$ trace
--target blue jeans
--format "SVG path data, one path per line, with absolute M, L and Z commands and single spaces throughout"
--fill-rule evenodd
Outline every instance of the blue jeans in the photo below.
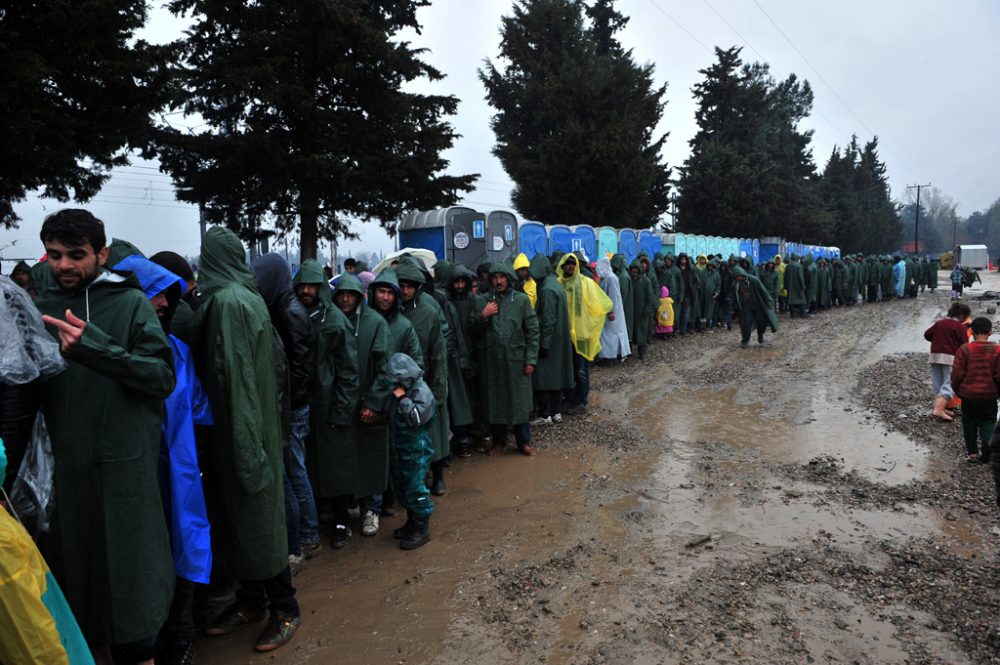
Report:
M 679 309 L 679 324 L 676 326 L 681 334 L 685 334 L 689 331 L 691 324 L 691 312 L 692 308 L 690 299 L 685 298 Z
M 298 525 L 300 542 L 307 544 L 319 542 L 317 510 L 312 488 L 305 466 L 305 440 L 309 432 L 310 407 L 306 405 L 292 411 L 290 427 L 290 442 L 284 453 L 285 468 L 291 490 L 291 496 L 297 504 L 299 518 Z
M 590 361 L 574 352 L 573 361 L 575 386 L 571 392 L 572 400 L 570 400 L 573 404 L 586 407 L 588 401 L 590 388 L 589 375 Z

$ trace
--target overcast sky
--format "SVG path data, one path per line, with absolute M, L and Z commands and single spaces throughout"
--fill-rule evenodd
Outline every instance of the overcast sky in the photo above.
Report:
M 815 131 L 812 154 L 820 169 L 835 145 L 844 146 L 855 132 L 862 143 L 877 133 L 895 199 L 906 199 L 906 184 L 930 183 L 956 199 L 960 216 L 986 208 L 1000 196 L 1000 136 L 996 122 L 1000 96 L 1000 5 L 993 0 L 840 0 L 834 3 L 811 0 L 618 0 L 618 10 L 632 19 L 619 38 L 639 62 L 653 62 L 657 81 L 668 83 L 667 106 L 659 131 L 670 133 L 663 151 L 669 166 L 682 165 L 696 129 L 691 89 L 714 59 L 713 46 L 743 45 L 743 59 L 767 62 L 778 79 L 793 73 L 811 82 L 815 95 L 813 114 L 804 124 Z M 428 49 L 425 58 L 447 75 L 443 81 L 420 89 L 456 95 L 462 101 L 452 121 L 462 137 L 448 154 L 451 173 L 481 173 L 479 188 L 467 195 L 466 204 L 483 211 L 509 208 L 510 179 L 490 152 L 494 138 L 488 124 L 492 113 L 476 73 L 485 58 L 497 57 L 500 17 L 510 13 L 511 0 L 436 0 L 418 13 L 422 34 L 405 35 L 414 45 Z M 196 256 L 198 247 L 197 210 L 174 200 L 170 181 L 152 163 L 139 162 L 119 170 L 104 191 L 86 206 L 104 220 L 113 236 L 129 239 L 149 254 L 166 248 Z M 16 239 L 16 248 L 1 250 L 4 257 L 41 255 L 37 232 L 43 216 L 62 205 L 33 198 L 16 207 L 23 220 L 20 230 L 0 234 L 0 248 Z M 176 38 L 185 24 L 159 8 L 153 10 L 145 38 L 159 42 Z M 355 250 L 391 250 L 394 242 L 375 225 L 361 225 L 362 242 L 341 244 L 341 257 Z M 179 116 L 170 117 L 177 124 L 196 124 Z

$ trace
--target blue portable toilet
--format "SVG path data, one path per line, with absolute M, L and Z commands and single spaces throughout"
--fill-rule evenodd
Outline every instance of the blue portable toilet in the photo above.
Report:
M 540 222 L 528 221 L 522 221 L 519 226 L 518 235 L 519 252 L 525 254 L 530 261 L 536 254 L 547 255 L 548 251 L 548 238 L 546 226 Z
M 752 247 L 753 265 L 759 265 L 761 257 L 760 248 L 760 241 L 757 239 L 752 239 Z
M 594 228 L 588 225 L 577 225 L 572 228 L 573 236 L 573 251 L 583 251 L 586 256 L 588 261 L 596 261 L 597 257 L 597 237 Z
M 759 250 L 761 258 L 766 261 L 773 260 L 775 256 L 782 254 L 782 246 L 783 242 L 780 238 L 774 237 L 766 237 L 760 239 L 760 250 Z
M 637 256 L 639 252 L 638 238 L 634 230 L 630 229 L 621 229 L 618 233 L 618 252 L 624 256 L 626 265 L 629 265 Z
M 496 210 L 487 214 L 486 221 L 486 250 L 491 259 L 496 262 L 501 262 L 512 256 L 516 256 L 518 249 L 518 222 L 516 216 L 509 211 Z
M 682 253 L 687 253 L 688 241 L 689 235 L 680 233 L 675 234 L 674 252 L 675 257 Z
M 669 233 L 665 233 L 660 235 L 661 241 L 661 252 L 665 257 L 668 253 L 676 256 L 677 252 L 676 248 L 677 238 L 679 234 Z
M 750 258 L 752 255 L 752 242 L 747 239 L 739 238 L 739 249 L 738 256 L 742 258 Z
M 639 233 L 639 245 L 642 250 L 646 252 L 652 262 L 654 255 L 661 250 L 662 242 L 659 236 L 648 230 L 641 230 Z
M 739 240 L 735 238 L 728 238 L 727 243 L 725 257 L 728 260 L 729 255 L 734 255 L 738 257 L 740 254 L 740 249 Z
M 549 249 L 548 253 L 550 256 L 558 250 L 564 253 L 569 253 L 573 251 L 573 232 L 568 226 L 562 225 L 553 225 L 549 227 Z
M 600 258 L 604 258 L 617 253 L 619 245 L 618 230 L 612 227 L 600 227 L 597 231 L 597 252 L 598 256 L 592 257 L 595 261 Z
M 708 249 L 708 241 L 706 236 L 700 235 L 695 235 L 695 250 L 693 258 L 695 263 L 698 256 L 707 255 Z
M 482 255 L 486 248 L 486 215 L 470 208 L 458 206 L 433 210 L 413 212 L 406 215 L 397 227 L 399 247 L 423 248 L 432 251 L 439 260 L 460 261 L 470 266 Z

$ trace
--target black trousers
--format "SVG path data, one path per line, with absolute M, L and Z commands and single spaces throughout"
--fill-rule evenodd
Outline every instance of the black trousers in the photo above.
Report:
M 496 446 L 505 446 L 508 438 L 508 426 L 503 424 L 499 425 L 495 424 L 490 426 L 492 443 Z M 531 431 L 529 423 L 518 424 L 513 426 L 515 441 L 518 444 L 530 443 L 531 439 Z
M 251 612 L 262 613 L 266 610 L 281 612 L 285 614 L 297 617 L 300 613 L 299 607 L 295 597 L 295 589 L 292 584 L 290 568 L 286 566 L 282 572 L 271 578 L 264 580 L 241 580 L 239 589 L 236 594 L 239 605 Z
M 540 417 L 550 417 L 561 412 L 562 394 L 562 390 L 548 390 L 542 391 L 540 390 L 535 392 L 537 403 L 537 412 Z

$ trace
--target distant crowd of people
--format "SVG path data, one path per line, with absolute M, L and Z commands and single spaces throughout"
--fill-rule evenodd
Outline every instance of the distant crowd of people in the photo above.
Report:
M 372 538 L 401 505 L 407 518 L 392 534 L 404 551 L 428 544 L 435 500 L 448 493 L 443 472 L 452 457 L 503 453 L 512 437 L 519 454 L 533 456 L 532 427 L 552 425 L 588 409 L 591 364 L 644 359 L 651 342 L 738 324 L 743 348 L 779 328 L 779 313 L 805 317 L 830 308 L 907 297 L 937 285 L 936 265 L 918 258 L 849 256 L 836 260 L 778 256 L 756 267 L 745 257 L 640 255 L 628 264 L 621 254 L 592 260 L 581 253 L 526 256 L 468 266 L 443 260 L 430 265 L 406 253 L 376 274 L 350 259 L 339 276 L 310 258 L 295 271 L 277 254 L 264 254 L 248 264 L 243 244 L 231 231 L 213 226 L 203 238 L 197 273 L 188 261 L 170 250 L 148 256 L 120 238 L 108 243 L 102 222 L 85 210 L 67 209 L 47 216 L 40 233 L 46 259 L 0 279 L 3 296 L 4 354 L 17 360 L 0 382 L 0 432 L 7 454 L 4 487 L 12 513 L 30 497 L 41 518 L 30 526 L 43 558 L 25 555 L 35 543 L 7 522 L 22 554 L 0 551 L 0 568 L 11 557 L 52 583 L 37 585 L 21 599 L 31 610 L 12 629 L 34 634 L 31 640 L 8 640 L 0 620 L 0 662 L 22 662 L 28 650 L 47 654 L 41 662 L 90 662 L 92 652 L 116 663 L 195 663 L 196 626 L 217 637 L 264 621 L 254 647 L 264 653 L 289 642 L 301 623 L 292 575 L 325 547 L 348 547 L 356 532 Z M 209 601 L 227 598 L 231 601 L 213 620 L 203 621 Z M 45 596 L 47 588 L 65 591 L 66 613 Z

